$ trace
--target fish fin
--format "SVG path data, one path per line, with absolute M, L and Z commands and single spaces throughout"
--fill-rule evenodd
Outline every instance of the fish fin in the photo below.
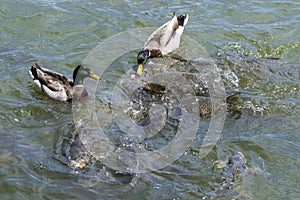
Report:
M 232 103 L 237 101 L 240 97 L 241 93 L 240 92 L 236 92 L 236 93 L 230 95 L 226 97 L 227 104 L 228 103 Z

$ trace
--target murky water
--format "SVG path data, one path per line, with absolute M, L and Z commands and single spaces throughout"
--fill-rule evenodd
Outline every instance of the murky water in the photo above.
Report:
M 262 1 L 248 2 L 232 1 L 155 1 L 151 2 L 147 1 L 93 1 L 88 3 L 81 1 L 5 1 L 1 3 L 0 16 L 1 22 L 0 57 L 1 84 L 0 151 L 0 199 L 7 199 L 187 199 L 216 198 L 212 187 L 220 181 L 221 171 L 213 170 L 213 161 L 218 160 L 225 160 L 236 151 L 242 151 L 246 158 L 248 167 L 259 169 L 260 173 L 247 176 L 243 182 L 222 198 L 229 199 L 233 197 L 251 199 L 299 199 L 300 174 L 298 168 L 300 164 L 300 130 L 299 126 L 300 116 L 300 82 L 299 78 L 300 68 L 299 46 L 300 42 L 300 3 L 293 1 Z M 201 134 L 178 160 L 170 165 L 155 172 L 136 175 L 118 174 L 99 163 L 95 163 L 83 170 L 74 170 L 66 165 L 67 160 L 63 149 L 75 133 L 73 119 L 72 104 L 68 103 L 55 102 L 36 90 L 27 71 L 30 66 L 35 62 L 71 77 L 73 67 L 82 62 L 99 43 L 120 32 L 142 27 L 157 27 L 169 19 L 173 11 L 180 13 L 189 13 L 190 18 L 184 34 L 197 42 L 210 54 L 232 90 L 240 92 L 242 105 L 239 110 L 228 113 L 221 136 L 208 155 L 202 158 L 199 149 L 202 141 Z M 103 78 L 104 85 L 102 90 L 109 88 L 134 64 L 137 51 L 125 55 L 113 63 Z M 164 129 L 165 134 L 160 134 L 156 142 L 149 142 L 150 148 L 156 145 L 160 148 L 176 135 L 176 122 Z M 198 133 L 206 132 L 209 119 L 200 119 Z M 112 140 L 121 134 L 119 128 L 111 124 L 109 128 Z

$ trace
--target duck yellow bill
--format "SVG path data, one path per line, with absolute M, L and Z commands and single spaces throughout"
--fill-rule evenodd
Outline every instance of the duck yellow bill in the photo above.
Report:
M 96 75 L 91 71 L 90 70 L 89 77 L 93 79 L 98 80 L 100 79 L 99 76 Z
M 143 70 L 143 65 L 141 64 L 138 65 L 137 74 L 140 75 L 141 75 Z

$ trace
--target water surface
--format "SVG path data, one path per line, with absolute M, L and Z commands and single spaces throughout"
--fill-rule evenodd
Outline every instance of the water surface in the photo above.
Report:
M 220 180 L 220 172 L 212 170 L 214 160 L 226 160 L 234 151 L 241 151 L 246 156 L 248 168 L 259 168 L 262 173 L 248 177 L 238 189 L 238 195 L 251 199 L 299 199 L 300 174 L 298 168 L 300 164 L 300 130 L 299 126 L 300 114 L 299 78 L 300 68 L 299 48 L 300 40 L 300 4 L 295 1 L 260 1 L 248 2 L 229 0 L 224 2 L 218 1 L 153 1 L 150 6 L 148 1 L 92 1 L 88 3 L 80 1 L 33 1 L 3 0 L 0 8 L 1 28 L 0 51 L 1 88 L 0 127 L 0 195 L 0 199 L 60 199 L 64 198 L 89 199 L 195 199 L 214 196 L 212 186 Z M 36 90 L 27 71 L 30 66 L 35 62 L 71 77 L 72 69 L 78 64 L 101 42 L 113 35 L 130 29 L 148 27 L 157 27 L 170 18 L 173 11 L 180 13 L 189 13 L 190 19 L 184 34 L 201 44 L 217 63 L 219 68 L 228 73 L 227 78 L 234 73 L 238 78 L 238 84 L 235 89 L 241 92 L 241 98 L 247 106 L 237 113 L 230 113 L 226 119 L 221 137 L 210 153 L 205 158 L 199 158 L 197 141 L 173 164 L 152 174 L 142 174 L 135 184 L 131 183 L 132 177 L 112 177 L 104 171 L 78 171 L 68 168 L 58 150 L 62 141 L 73 131 L 72 105 L 68 103 L 55 102 Z M 122 61 L 124 65 L 135 63 L 135 57 Z M 259 58 L 277 58 L 266 61 Z M 118 74 L 113 74 L 109 77 L 113 80 Z M 230 198 L 232 194 L 227 194 L 224 198 Z

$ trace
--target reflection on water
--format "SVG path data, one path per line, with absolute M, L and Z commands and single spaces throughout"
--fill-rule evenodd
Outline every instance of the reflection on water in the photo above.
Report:
M 3 1 L 0 11 L 1 22 L 0 59 L 1 84 L 0 91 L 0 163 L 0 199 L 47 199 L 51 198 L 100 199 L 194 199 L 213 196 L 213 186 L 220 181 L 220 174 L 212 170 L 214 160 L 225 160 L 236 151 L 241 151 L 246 156 L 248 168 L 260 168 L 262 174 L 248 176 L 236 189 L 237 194 L 227 194 L 226 198 L 237 196 L 256 199 L 295 199 L 299 197 L 298 184 L 300 179 L 298 170 L 300 151 L 299 118 L 300 114 L 299 105 L 299 3 L 294 1 L 279 2 L 275 0 L 267 3 L 260 1 L 243 3 L 214 1 L 198 2 L 184 1 L 168 2 L 153 2 L 157 5 L 149 9 L 149 4 L 143 1 L 115 1 L 103 2 L 93 1 L 88 3 L 79 1 Z M 199 152 L 209 121 L 209 117 L 200 120 L 196 138 L 184 154 L 172 164 L 156 172 L 136 174 L 122 173 L 107 167 L 102 163 L 92 159 L 83 170 L 73 169 L 67 166 L 70 155 L 68 151 L 75 137 L 80 124 L 73 124 L 72 104 L 55 102 L 36 90 L 27 71 L 34 62 L 38 62 L 64 74 L 71 74 L 74 65 L 81 63 L 90 51 L 100 42 L 121 31 L 149 26 L 157 26 L 168 19 L 174 9 L 179 13 L 189 12 L 190 20 L 184 33 L 204 46 L 218 66 L 226 87 L 241 93 L 238 110 L 228 113 L 221 136 L 216 145 L 206 157 L 200 158 Z M 127 71 L 136 61 L 135 56 L 136 52 L 131 52 L 126 59 L 116 61 L 103 79 L 106 84 L 101 89 L 113 87 L 117 78 Z M 166 131 L 167 135 L 162 134 L 151 147 L 161 146 L 172 136 L 172 131 Z M 117 143 L 131 149 L 134 140 L 126 136 Z M 110 139 L 113 140 L 124 133 L 112 125 Z M 99 112 L 110 112 L 108 104 L 94 108 Z M 86 152 L 81 149 L 76 153 Z

